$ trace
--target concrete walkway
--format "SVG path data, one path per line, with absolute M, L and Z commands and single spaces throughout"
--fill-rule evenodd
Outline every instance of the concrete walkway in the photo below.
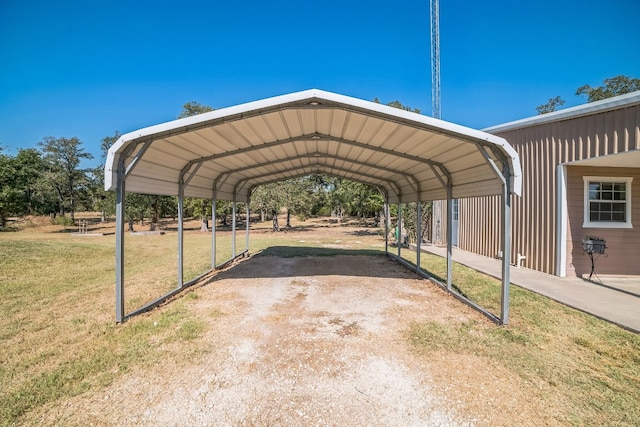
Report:
M 628 278 L 617 278 L 601 277 L 602 284 L 597 284 L 576 277 L 564 278 L 550 275 L 530 269 L 511 267 L 511 283 L 545 296 L 571 307 L 619 325 L 640 334 L 640 277 Z M 453 261 L 467 266 L 496 278 L 501 278 L 501 260 L 487 257 L 453 248 Z M 446 248 L 427 244 L 421 247 L 422 251 L 446 257 Z

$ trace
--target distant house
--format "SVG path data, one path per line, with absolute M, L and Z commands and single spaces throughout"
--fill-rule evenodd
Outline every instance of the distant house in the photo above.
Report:
M 596 236 L 606 240 L 606 254 L 596 260 L 597 275 L 640 275 L 640 91 L 628 94 L 488 128 L 483 130 L 504 138 L 512 144 L 520 157 L 523 171 L 522 197 L 512 197 L 512 263 L 562 277 L 589 275 L 591 267 L 590 258 L 583 253 L 582 241 L 588 236 Z M 453 200 L 452 243 L 461 249 L 492 257 L 501 256 L 499 224 L 500 206 L 498 197 L 486 197 Z M 434 209 L 434 243 L 443 243 L 444 202 L 440 211 Z

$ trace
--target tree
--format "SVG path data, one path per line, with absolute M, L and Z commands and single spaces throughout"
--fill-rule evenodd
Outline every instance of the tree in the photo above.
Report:
M 31 215 L 37 213 L 38 211 L 42 212 L 47 197 L 39 191 L 42 171 L 46 168 L 46 163 L 39 152 L 33 148 L 19 150 L 16 159 L 16 166 L 18 174 L 19 187 L 23 194 L 24 206 L 24 214 Z
M 191 217 L 198 216 L 200 217 L 201 225 L 201 231 L 208 231 L 209 224 L 208 219 L 211 215 L 211 204 L 208 200 L 204 199 L 194 198 L 185 198 L 184 204 L 185 216 Z
M 0 153 L 0 227 L 5 226 L 7 216 L 18 216 L 49 212 L 56 207 L 56 203 L 52 201 L 53 197 L 46 179 L 47 175 L 42 173 L 47 169 L 48 165 L 36 149 L 20 149 L 15 157 Z
M 325 175 L 315 174 L 307 177 L 311 187 L 311 204 L 309 207 L 309 211 L 308 215 L 315 215 L 326 216 L 330 214 L 331 210 L 329 206 L 328 181 L 330 178 Z
M 287 208 L 286 227 L 291 227 L 291 215 L 294 214 L 302 218 L 310 216 L 314 203 L 315 184 L 313 178 L 309 176 L 305 176 L 290 179 L 278 182 L 261 185 L 255 188 L 251 196 L 251 208 L 256 211 L 260 212 L 262 222 L 264 222 L 269 214 L 274 222 L 274 231 L 280 227 L 276 227 L 278 214 L 282 208 Z
M 640 90 L 640 79 L 636 78 L 632 78 L 622 75 L 618 75 L 618 76 L 604 80 L 602 86 L 596 87 L 592 87 L 588 85 L 584 85 L 577 89 L 576 95 L 586 95 L 588 99 L 588 102 L 592 102 L 620 95 Z
M 565 100 L 562 100 L 560 96 L 554 98 L 550 98 L 546 104 L 541 105 L 536 108 L 538 115 L 546 114 L 551 112 L 556 111 L 557 107 L 559 107 L 565 104 Z
M 228 225 L 228 217 L 232 214 L 233 210 L 232 206 L 232 202 L 228 201 L 216 201 L 216 217 L 220 219 L 221 225 L 225 226 Z
M 20 193 L 17 188 L 15 180 L 16 171 L 14 158 L 8 155 L 2 154 L 0 151 L 0 230 L 5 229 L 7 218 L 12 215 L 16 211 Z
M 74 221 L 74 217 L 76 206 L 80 193 L 87 190 L 88 179 L 86 169 L 80 169 L 80 164 L 83 159 L 91 159 L 94 157 L 81 147 L 82 143 L 78 138 L 62 138 L 46 137 L 39 144 L 48 166 L 47 175 L 50 180 L 53 188 L 57 194 L 62 209 L 67 208 L 69 209 L 71 221 Z
M 366 217 L 377 216 L 382 211 L 384 204 L 384 199 L 377 189 L 373 186 L 345 179 L 334 177 L 323 177 L 321 187 L 326 192 L 326 196 L 314 199 L 314 204 L 324 199 L 330 213 L 334 211 L 340 222 L 344 215 L 355 216 L 361 221 Z
M 206 105 L 201 104 L 196 101 L 191 101 L 183 104 L 182 110 L 178 116 L 178 119 L 184 118 L 204 113 L 212 111 L 214 109 Z
M 112 136 L 106 136 L 100 140 L 101 144 L 100 143 L 101 153 L 101 159 L 103 163 L 106 159 L 108 154 L 109 149 L 113 146 L 122 135 L 117 129 Z
M 411 202 L 404 205 L 402 212 L 402 219 L 408 235 L 412 242 L 422 241 L 425 237 L 430 235 L 429 231 L 432 217 L 432 201 L 430 201 L 421 203 L 421 218 L 417 217 L 417 202 Z M 417 228 L 418 221 L 420 221 L 420 227 L 421 233 L 418 237 Z
M 42 173 L 47 169 L 48 165 L 36 149 L 20 149 L 15 157 L 0 154 L 0 227 L 4 227 L 8 216 L 18 216 L 49 212 L 57 206 L 50 186 L 47 181 L 47 175 Z
M 336 183 L 333 197 L 329 198 L 333 200 L 336 211 L 352 216 L 356 216 L 361 223 L 366 217 L 377 216 L 384 206 L 384 199 L 377 189 L 373 186 L 345 179 L 339 179 Z
M 421 110 L 416 108 L 412 108 L 408 106 L 404 105 L 400 102 L 400 101 L 396 100 L 388 103 L 385 105 L 389 106 L 407 111 L 408 111 L 420 114 Z M 377 103 L 381 103 L 377 97 L 375 97 L 373 102 Z
M 151 215 L 152 196 L 144 194 L 131 193 L 127 195 L 125 207 L 125 220 L 127 221 L 128 225 L 127 231 L 133 232 L 134 231 L 133 225 L 134 221 L 139 221 L 142 223 L 145 217 L 150 217 Z
M 269 214 L 276 225 L 277 221 L 277 215 L 284 203 L 284 194 L 282 183 L 270 183 L 256 187 L 251 195 L 251 209 L 255 210 L 260 212 L 262 222 L 266 221 L 266 219 Z
M 325 177 L 324 182 L 324 186 L 326 193 L 326 200 L 329 211 L 333 215 L 334 211 L 339 222 L 341 221 L 346 210 L 346 203 L 348 203 L 348 197 L 345 193 L 344 189 L 340 191 L 342 179 L 335 177 Z
M 309 217 L 313 203 L 313 199 L 312 194 L 314 190 L 313 180 L 307 176 L 290 179 L 281 183 L 279 189 L 283 206 L 287 208 L 287 214 L 285 227 L 290 229 L 291 225 L 290 221 L 292 212 L 300 218 Z

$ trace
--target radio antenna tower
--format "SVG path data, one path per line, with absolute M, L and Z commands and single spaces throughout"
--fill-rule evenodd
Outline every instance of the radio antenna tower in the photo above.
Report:
M 434 118 L 441 119 L 441 102 L 440 65 L 440 54 L 439 31 L 439 0 L 430 0 L 431 10 L 431 66 L 432 88 L 432 115 Z

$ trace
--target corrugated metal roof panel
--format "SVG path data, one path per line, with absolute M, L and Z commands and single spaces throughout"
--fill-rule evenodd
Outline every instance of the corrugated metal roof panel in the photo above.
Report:
M 185 195 L 206 194 L 198 197 L 210 197 L 216 184 L 219 197 L 224 199 L 235 193 L 239 200 L 247 200 L 249 188 L 260 183 L 312 173 L 331 174 L 381 186 L 389 194 L 390 202 L 397 202 L 400 193 L 403 201 L 415 201 L 421 196 L 415 192 L 421 187 L 422 198 L 447 195 L 432 166 L 437 161 L 435 168 L 442 179 L 451 176 L 454 193 L 472 195 L 501 194 L 500 179 L 478 148 L 486 145 L 488 155 L 494 157 L 495 153 L 507 160 L 511 169 L 512 192 L 520 194 L 520 164 L 516 153 L 506 141 L 495 136 L 417 114 L 370 102 L 317 90 L 310 90 L 240 105 L 166 123 L 123 135 L 109 151 L 105 171 L 105 188 L 114 189 L 117 182 L 117 164 L 124 153 L 128 166 L 142 144 L 150 142 L 148 148 L 126 177 L 127 190 L 155 194 L 177 194 L 181 173 L 189 183 L 185 187 Z M 473 175 L 488 187 L 478 192 L 478 183 L 469 181 Z

